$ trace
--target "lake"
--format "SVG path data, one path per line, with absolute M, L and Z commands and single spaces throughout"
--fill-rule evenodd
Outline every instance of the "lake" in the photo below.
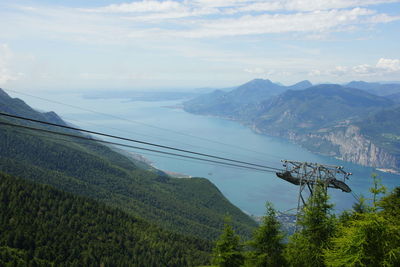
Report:
M 180 109 L 168 108 L 182 101 L 160 101 L 154 102 L 130 101 L 123 99 L 85 99 L 79 94 L 41 94 L 37 96 L 80 107 L 87 110 L 83 110 L 22 95 L 12 94 L 12 96 L 21 98 L 36 109 L 48 111 L 52 110 L 59 114 L 66 121 L 83 128 L 180 148 L 280 168 L 282 159 L 313 162 L 344 166 L 345 171 L 353 173 L 347 183 L 355 193 L 369 196 L 368 189 L 372 183 L 371 175 L 375 169 L 345 162 L 332 158 L 314 154 L 299 146 L 278 138 L 257 134 L 248 128 L 236 122 L 218 118 L 189 114 Z M 212 181 L 229 200 L 248 214 L 263 215 L 266 200 L 272 202 L 278 210 L 283 211 L 295 208 L 297 204 L 298 187 L 276 177 L 274 173 L 260 172 L 229 167 L 191 160 L 176 158 L 158 154 L 137 152 L 147 157 L 158 169 L 185 174 L 195 177 L 204 177 Z M 350 194 L 344 193 L 339 190 L 329 189 L 329 193 L 337 211 L 351 208 L 355 198 Z M 376 171 L 381 178 L 384 185 L 390 188 L 400 185 L 400 176 Z M 105 114 L 93 113 L 88 110 L 92 110 Z

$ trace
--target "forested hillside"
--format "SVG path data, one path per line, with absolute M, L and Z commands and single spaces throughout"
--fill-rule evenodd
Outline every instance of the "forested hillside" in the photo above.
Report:
M 95 142 L 86 141 L 40 133 L 0 125 L 0 171 L 43 184 L 47 184 L 59 189 L 75 194 L 85 196 L 122 209 L 130 214 L 143 218 L 164 228 L 187 235 L 191 235 L 212 240 L 220 233 L 224 215 L 228 212 L 233 218 L 235 227 L 244 237 L 249 236 L 256 223 L 236 207 L 231 204 L 212 183 L 205 179 L 201 178 L 180 179 L 172 178 L 161 172 L 144 170 L 137 165 L 134 161 L 108 147 Z M 1 96 L 0 111 L 13 112 L 30 117 L 43 119 L 43 114 L 33 110 L 20 100 L 10 98 L 3 92 Z M 3 116 L 0 121 L 4 121 Z
M 89 199 L 62 192 L 51 187 L 28 182 L 24 180 L 0 173 L 0 266 L 55 266 L 182 266 L 193 266 L 208 263 L 211 246 L 210 242 L 169 232 L 130 215 L 118 209 L 114 209 Z
M 386 109 L 376 113 L 356 123 L 357 126 L 360 127 L 362 133 L 370 138 L 376 142 L 379 146 L 383 147 L 388 151 L 396 155 L 400 155 L 400 126 L 399 122 L 400 118 L 400 107 L 396 107 L 394 108 Z
M 383 97 L 376 96 L 357 89 L 348 88 L 337 85 L 325 84 L 298 91 L 288 91 L 270 100 L 262 102 L 255 110 L 253 119 L 258 128 L 273 132 L 285 132 L 289 131 L 296 132 L 307 132 L 320 129 L 326 127 L 334 126 L 346 120 L 353 120 L 361 118 L 373 112 L 393 105 L 394 103 Z

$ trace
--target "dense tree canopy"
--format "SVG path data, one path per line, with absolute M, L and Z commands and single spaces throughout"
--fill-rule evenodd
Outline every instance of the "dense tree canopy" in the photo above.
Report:
M 231 225 L 230 218 L 226 218 L 226 223 L 225 221 L 223 232 L 217 241 L 213 253 L 213 262 L 217 265 L 221 267 L 235 267 L 242 266 L 244 262 L 243 248 L 240 242 L 240 238 L 234 231 Z
M 359 209 L 354 210 L 352 216 L 343 222 L 339 223 L 338 230 L 332 240 L 332 246 L 325 250 L 325 261 L 327 266 L 400 266 L 400 187 L 395 188 L 393 192 L 382 198 L 379 202 L 377 195 L 384 192 L 381 187 L 376 181 L 376 177 L 373 177 L 374 181 L 372 189 L 373 196 L 372 200 L 373 206 L 368 209 L 363 209 L 361 214 Z
M 283 242 L 284 236 L 281 230 L 281 226 L 279 222 L 276 217 L 276 212 L 271 203 L 266 203 L 266 215 L 262 219 L 261 225 L 256 229 L 254 233 L 253 238 L 249 243 L 251 250 L 248 254 L 248 265 L 251 266 L 263 267 L 264 266 L 281 266 L 285 265 L 285 261 L 282 254 L 284 246 Z
M 16 263 L 15 267 L 28 264 L 42 265 L 53 264 L 57 266 L 98 266 L 102 264 L 106 266 L 195 266 L 208 262 L 211 249 L 210 242 L 169 232 L 125 213 L 120 210 L 111 208 L 98 202 L 59 191 L 47 186 L 34 184 L 0 173 L 0 266 Z
M 267 204 L 267 213 L 258 227 L 244 252 L 240 250 L 233 250 L 225 244 L 234 244 L 234 247 L 239 247 L 231 228 L 226 227 L 214 251 L 235 251 L 235 257 L 239 253 L 246 258 L 243 266 L 292 266 L 299 267 L 330 266 L 334 267 L 345 266 L 400 266 L 400 187 L 395 188 L 391 193 L 387 194 L 385 188 L 374 174 L 371 189 L 371 198 L 360 197 L 353 206 L 353 210 L 344 211 L 337 220 L 333 214 L 332 205 L 328 203 L 328 196 L 323 184 L 319 184 L 314 188 L 314 192 L 303 209 L 297 221 L 297 232 L 291 236 L 286 244 L 282 243 L 282 235 L 280 231 L 280 225 L 277 220 L 275 211 L 270 204 Z M 219 266 L 227 266 L 220 263 L 225 261 L 218 261 Z M 221 253 L 217 255 L 225 255 Z
M 0 171 L 38 183 L 50 185 L 58 189 L 100 201 L 108 205 L 122 209 L 128 213 L 156 224 L 168 230 L 205 239 L 212 240 L 218 237 L 221 232 L 225 212 L 229 212 L 232 217 L 232 222 L 235 229 L 242 237 L 249 238 L 256 224 L 251 218 L 229 202 L 211 182 L 203 178 L 193 178 L 181 179 L 173 178 L 158 170 L 134 159 L 130 153 L 118 151 L 115 147 L 108 146 L 95 142 L 12 127 L 0 125 Z M 53 112 L 43 113 L 34 110 L 21 100 L 10 97 L 0 89 L 0 112 L 4 112 L 58 124 L 67 125 L 64 121 Z M 0 115 L 0 122 L 10 122 L 17 124 L 77 135 L 83 134 L 73 130 L 64 130 L 57 127 L 7 118 Z

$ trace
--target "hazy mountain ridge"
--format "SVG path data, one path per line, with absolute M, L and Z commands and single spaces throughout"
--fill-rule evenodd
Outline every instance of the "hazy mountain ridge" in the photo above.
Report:
M 200 98 L 185 102 L 184 109 L 189 112 L 200 114 L 212 115 L 237 120 L 251 127 L 257 132 L 289 139 L 315 152 L 336 157 L 363 165 L 384 168 L 400 169 L 400 154 L 397 149 L 400 141 L 397 137 L 400 133 L 400 129 L 392 129 L 385 135 L 386 128 L 381 125 L 400 124 L 400 116 L 380 116 L 380 120 L 375 120 L 372 124 L 370 120 L 382 112 L 386 114 L 397 114 L 394 110 L 397 106 L 396 102 L 388 97 L 374 95 L 364 90 L 333 84 L 322 84 L 299 90 L 292 90 L 288 89 L 281 93 L 248 105 L 235 105 L 231 114 L 224 105 L 220 111 L 217 105 L 212 106 L 212 110 L 207 110 L 207 105 L 201 105 Z
M 66 123 L 54 112 L 44 112 L 44 113 L 36 111 L 20 99 L 16 98 L 12 98 L 5 92 L 0 88 L 0 111 L 5 112 L 11 114 L 16 114 L 20 116 L 25 116 L 31 118 L 31 119 L 42 120 L 57 124 L 66 125 Z
M 81 141 L 71 138 L 62 138 L 51 135 L 13 128 L 0 125 L 0 171 L 40 183 L 47 184 L 68 192 L 89 197 L 115 207 L 121 208 L 129 213 L 147 220 L 169 230 L 208 239 L 212 239 L 219 235 L 225 213 L 229 212 L 233 218 L 234 225 L 243 236 L 249 236 L 256 223 L 236 207 L 231 204 L 211 182 L 203 178 L 178 179 L 172 178 L 162 172 L 143 170 L 134 160 L 114 151 L 106 146 L 88 141 Z M 8 112 L 42 120 L 58 118 L 55 114 L 45 115 L 32 109 L 21 100 L 11 98 L 2 91 L 0 98 L 0 111 Z M 0 121 L 20 122 L 0 117 Z
M 361 81 L 353 81 L 347 84 L 344 86 L 359 89 L 369 92 L 369 93 L 381 96 L 387 96 L 393 94 L 400 93 L 400 84 L 396 83 L 372 83 Z
M 397 103 L 400 103 L 400 93 L 396 93 L 394 94 L 393 94 L 385 96 L 387 98 Z
M 238 115 L 242 116 L 254 105 L 264 100 L 266 100 L 272 97 L 280 94 L 289 89 L 298 90 L 304 89 L 311 86 L 311 82 L 305 81 L 290 86 L 285 86 L 274 83 L 269 80 L 255 79 L 240 86 L 235 89 L 228 92 L 217 90 L 211 93 L 203 95 L 185 102 L 184 103 L 184 109 L 189 112 L 193 113 L 214 115 L 217 113 L 220 115 L 233 118 Z

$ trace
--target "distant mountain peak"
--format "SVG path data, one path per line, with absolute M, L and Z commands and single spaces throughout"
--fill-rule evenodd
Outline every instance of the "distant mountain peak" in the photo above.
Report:
M 8 94 L 1 88 L 0 89 L 0 98 L 10 98 Z
M 300 90 L 308 88 L 313 86 L 313 85 L 310 81 L 306 80 L 302 80 L 304 81 L 301 81 L 290 86 L 288 86 L 288 89 L 291 90 Z
M 382 96 L 387 96 L 393 94 L 400 93 L 400 84 L 392 83 L 391 85 L 390 83 L 386 84 L 378 82 L 353 81 L 345 85 L 345 86 L 353 88 L 355 88 L 366 91 L 375 95 Z
M 248 85 L 261 84 L 265 85 L 263 84 L 273 84 L 273 82 L 271 80 L 267 79 L 255 78 L 257 79 L 254 79 L 242 85 Z
M 13 98 L 6 93 L 5 91 L 0 88 L 0 111 L 15 115 L 17 115 L 30 118 L 58 124 L 63 125 L 67 125 L 56 113 L 52 111 L 48 112 L 43 112 L 37 111 L 33 109 L 22 100 L 18 98 Z
M 363 81 L 359 80 L 361 81 L 352 81 L 347 84 L 347 85 L 354 84 L 370 84 L 372 83 L 367 82 Z M 374 83 L 371 84 L 376 84 L 377 84 L 375 81 Z
M 305 80 L 301 81 L 293 85 L 305 84 L 303 85 L 310 85 L 311 87 L 312 83 L 308 80 Z

